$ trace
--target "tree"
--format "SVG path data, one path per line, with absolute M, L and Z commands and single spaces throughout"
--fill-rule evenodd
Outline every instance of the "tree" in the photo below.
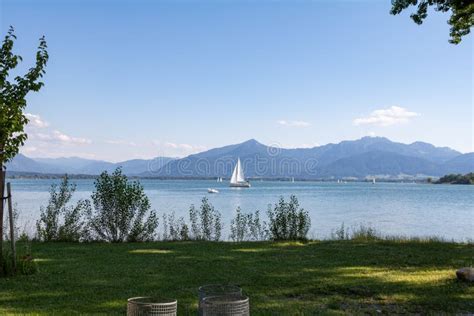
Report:
M 26 75 L 10 78 L 10 72 L 16 68 L 18 64 L 22 61 L 22 57 L 13 53 L 14 42 L 16 38 L 13 27 L 10 28 L 2 43 L 0 50 L 0 159 L 0 231 L 3 226 L 5 176 L 4 169 L 5 164 L 13 158 L 27 139 L 27 135 L 24 130 L 28 120 L 24 113 L 27 104 L 26 97 L 30 92 L 38 92 L 43 85 L 41 79 L 45 73 L 45 69 L 48 59 L 47 45 L 44 36 L 40 38 L 39 45 L 37 49 L 35 66 L 29 69 Z M 0 268 L 2 264 L 1 260 L 2 256 L 3 232 L 0 232 Z
M 96 235 L 94 239 L 112 242 L 122 242 L 127 241 L 132 242 L 153 240 L 158 223 L 158 218 L 155 212 L 150 210 L 150 203 L 139 181 L 129 182 L 127 177 L 123 175 L 121 169 L 117 168 L 111 175 L 104 171 L 95 182 L 95 190 L 92 195 L 94 210 L 88 216 L 91 233 Z
M 447 23 L 451 25 L 450 34 L 451 37 L 449 42 L 453 44 L 459 44 L 464 36 L 470 33 L 470 29 L 474 24 L 474 3 L 470 0 L 392 0 L 392 5 L 391 14 L 396 15 L 400 13 L 411 6 L 417 6 L 416 12 L 411 15 L 412 20 L 419 25 L 423 23 L 428 14 L 428 8 L 431 6 L 435 6 L 435 10 L 441 12 L 446 12 L 451 11 L 451 16 Z
M 70 203 L 76 188 L 76 184 L 70 184 L 68 176 L 66 174 L 59 185 L 53 184 L 50 189 L 50 196 L 48 204 L 46 208 L 41 207 L 40 214 L 40 219 L 36 222 L 38 239 L 45 241 L 61 241 L 76 242 L 87 238 L 87 231 L 84 219 L 85 215 L 89 214 L 90 210 L 90 202 L 87 200 L 80 200 L 74 205 Z
M 307 211 L 300 207 L 296 196 L 292 195 L 289 202 L 286 202 L 283 197 L 280 197 L 279 202 L 274 205 L 273 210 L 271 205 L 269 205 L 268 213 L 269 223 L 269 227 L 268 231 L 270 239 L 278 241 L 285 240 L 307 240 L 307 235 L 311 225 L 311 220 Z

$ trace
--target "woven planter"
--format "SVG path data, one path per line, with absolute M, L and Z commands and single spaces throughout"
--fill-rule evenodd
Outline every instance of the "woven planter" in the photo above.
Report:
M 227 295 L 225 296 L 219 296 L 209 297 L 205 298 L 202 302 L 202 316 L 249 316 L 249 298 L 245 296 L 241 295 Z
M 136 297 L 128 299 L 127 310 L 127 316 L 177 316 L 177 300 L 172 300 L 160 299 L 149 297 Z
M 209 297 L 224 296 L 242 296 L 242 290 L 240 287 L 233 285 L 209 284 L 211 285 L 204 285 L 199 288 L 199 312 L 198 314 L 202 316 L 203 314 L 202 308 L 202 304 L 204 299 Z

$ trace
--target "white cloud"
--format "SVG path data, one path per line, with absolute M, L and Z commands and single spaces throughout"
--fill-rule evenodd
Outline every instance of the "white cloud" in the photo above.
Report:
M 181 157 L 187 156 L 193 154 L 201 152 L 207 149 L 207 147 L 200 145 L 195 145 L 184 143 L 178 143 L 166 141 L 153 140 L 152 143 L 156 152 L 157 152 L 157 156 Z
M 73 144 L 77 145 L 90 144 L 93 142 L 90 140 L 85 138 L 75 137 L 70 136 L 63 133 L 57 130 L 47 133 L 37 133 L 33 132 L 28 133 L 29 139 L 44 142 L 51 143 Z
M 25 113 L 25 115 L 29 120 L 28 126 L 36 128 L 45 128 L 49 126 L 49 123 L 45 121 L 38 115 L 29 113 Z
M 34 146 L 25 146 L 21 148 L 21 151 L 22 153 L 27 155 L 36 153 L 38 150 L 38 148 Z
M 107 144 L 116 145 L 120 145 L 131 146 L 135 147 L 138 146 L 135 142 L 123 140 L 109 140 L 105 141 Z
M 401 123 L 406 123 L 412 118 L 419 116 L 420 114 L 413 112 L 409 111 L 404 108 L 396 106 L 392 106 L 386 109 L 381 109 L 373 111 L 370 115 L 366 117 L 358 118 L 354 119 L 353 124 L 357 126 L 362 125 L 367 125 L 388 126 Z
M 294 147 L 297 148 L 308 148 L 319 147 L 320 145 L 321 144 L 314 142 L 316 143 L 305 143 L 300 146 Z
M 90 144 L 93 142 L 90 140 L 85 138 L 73 137 L 62 133 L 62 132 L 55 130 L 53 133 L 53 138 L 62 142 L 72 144 Z
M 175 149 L 181 149 L 186 151 L 190 151 L 197 152 L 205 149 L 205 147 L 203 146 L 198 145 L 182 144 L 175 143 L 169 142 L 165 142 L 164 145 L 165 147 Z
M 280 120 L 276 122 L 278 123 L 278 124 L 283 126 L 292 127 L 309 127 L 311 124 L 309 122 L 294 120 L 295 121 Z

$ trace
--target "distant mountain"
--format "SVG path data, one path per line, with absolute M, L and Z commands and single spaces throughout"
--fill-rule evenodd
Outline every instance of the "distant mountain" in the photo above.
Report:
M 408 145 L 403 143 L 393 142 L 386 138 L 382 137 L 365 137 L 354 141 L 344 141 L 337 144 L 330 144 L 318 147 L 312 148 L 312 154 L 320 160 L 322 164 L 329 164 L 339 159 L 348 157 L 373 151 L 389 152 L 407 156 L 422 158 L 437 163 L 442 163 L 461 154 L 461 153 L 446 147 L 436 147 L 430 144 L 421 142 L 416 142 Z
M 457 174 L 464 174 L 469 173 L 474 171 L 474 153 L 467 153 L 458 156 L 448 161 L 444 164 L 443 165 L 444 170 L 444 174 L 456 173 Z
M 350 177 L 363 178 L 369 176 L 394 177 L 405 176 L 440 176 L 453 170 L 474 170 L 468 158 L 460 159 L 465 155 L 446 147 L 436 147 L 428 143 L 418 142 L 407 144 L 398 143 L 382 137 L 365 137 L 358 140 L 348 141 L 311 148 L 283 149 L 266 146 L 253 139 L 242 143 L 213 149 L 170 162 L 157 172 L 142 174 L 147 176 L 170 177 L 229 177 L 239 156 L 247 177 L 276 178 L 287 178 L 292 177 L 304 179 L 312 179 L 342 177 Z
M 95 175 L 105 170 L 109 172 L 121 165 L 125 174 L 146 177 L 188 178 L 209 177 L 218 177 L 229 178 L 238 158 L 241 160 L 246 177 L 253 178 L 279 178 L 322 179 L 351 177 L 360 178 L 371 176 L 392 178 L 440 176 L 451 173 L 466 173 L 474 171 L 474 153 L 463 154 L 446 147 L 436 147 L 428 143 L 418 142 L 407 144 L 398 143 L 382 137 L 365 137 L 360 139 L 310 148 L 284 149 L 264 145 L 253 139 L 241 143 L 213 149 L 179 159 L 163 157 L 149 160 L 136 159 L 117 163 L 95 160 L 90 160 L 76 157 L 51 159 L 34 159 L 19 155 L 8 165 L 8 170 L 22 172 L 57 173 L 84 174 Z
M 76 174 L 97 175 L 104 171 L 112 172 L 118 167 L 122 167 L 124 174 L 131 175 L 137 175 L 152 170 L 158 170 L 167 163 L 176 158 L 162 157 L 158 157 L 150 160 L 138 159 L 125 161 L 117 163 L 113 163 L 104 161 L 87 159 L 77 157 L 57 158 L 29 158 L 19 153 L 7 166 L 7 171 L 19 172 L 57 174 Z
M 396 177 L 402 175 L 440 175 L 439 166 L 435 163 L 421 158 L 397 154 L 392 152 L 376 151 L 372 151 L 356 155 L 350 157 L 342 158 L 326 166 L 321 172 L 322 177 L 350 177 L 363 178 L 370 175 L 384 177 Z
M 19 153 L 11 162 L 7 163 L 7 170 L 10 171 L 32 172 L 45 173 L 60 173 L 62 172 L 61 168 L 56 168 L 35 160 L 27 157 Z

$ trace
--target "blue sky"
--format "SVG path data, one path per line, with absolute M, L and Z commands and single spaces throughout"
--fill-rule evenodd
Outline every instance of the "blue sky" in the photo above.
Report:
M 466 152 L 473 150 L 472 66 L 473 62 L 472 36 L 468 36 L 457 47 L 448 43 L 448 15 L 432 12 L 422 26 L 415 25 L 406 13 L 399 16 L 389 15 L 390 0 L 356 1 L 121 1 L 87 1 L 1 0 L 1 28 L 4 35 L 9 25 L 15 25 L 18 40 L 14 49 L 24 57 L 23 70 L 32 64 L 38 37 L 45 34 L 48 42 L 50 57 L 43 91 L 29 97 L 28 112 L 32 121 L 29 127 L 30 139 L 23 150 L 25 154 L 34 157 L 78 156 L 116 161 L 140 157 L 181 156 L 206 149 L 254 138 L 264 143 L 289 147 L 305 147 L 375 135 L 406 143 L 420 140 Z

